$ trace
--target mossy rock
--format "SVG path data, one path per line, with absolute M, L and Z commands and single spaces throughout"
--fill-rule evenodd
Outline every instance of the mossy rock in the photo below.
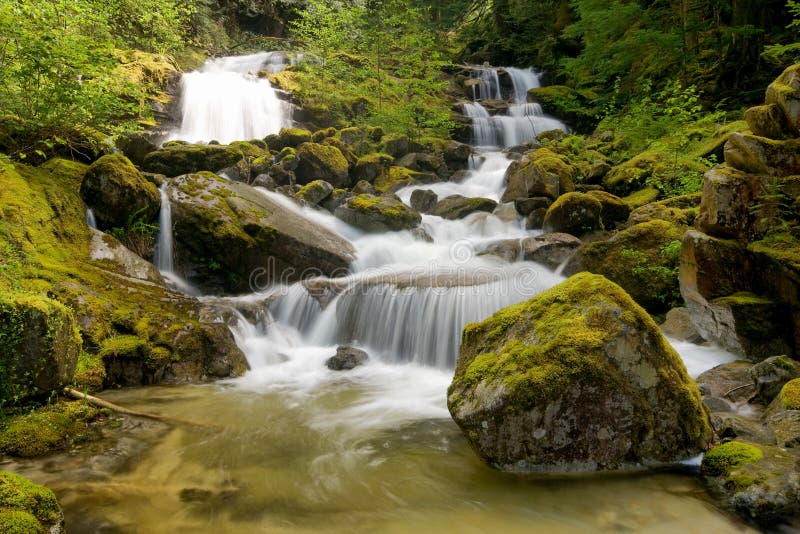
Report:
M 800 135 L 800 64 L 796 64 L 787 68 L 768 88 L 766 94 L 766 104 L 779 106 L 784 115 L 786 123 L 793 131 L 795 136 Z
M 0 531 L 10 534 L 42 534 L 46 532 L 63 532 L 63 514 L 54 493 L 46 487 L 35 484 L 26 478 L 8 471 L 0 471 Z
M 411 151 L 411 143 L 407 135 L 402 134 L 386 134 L 381 140 L 380 148 L 382 152 L 387 154 L 395 158 L 403 157 Z
M 371 183 L 386 173 L 394 161 L 393 157 L 387 154 L 381 153 L 374 153 L 359 157 L 351 173 L 353 180 L 357 181 L 364 180 Z
M 506 189 L 500 202 L 508 202 L 531 197 L 547 197 L 554 200 L 563 194 L 574 191 L 574 179 L 578 171 L 562 156 L 545 147 L 528 153 L 522 160 L 512 162 L 506 173 Z
M 274 151 L 279 151 L 286 147 L 297 148 L 302 144 L 312 141 L 312 133 L 307 130 L 299 128 L 282 128 L 277 136 L 267 139 L 268 146 Z
M 337 188 L 351 186 L 351 181 L 349 174 L 349 164 L 339 149 L 335 147 L 310 142 L 301 144 L 297 149 L 298 164 L 294 172 L 297 179 L 297 183 L 302 185 L 317 180 L 325 180 Z
M 239 146 L 231 145 L 210 145 L 184 144 L 172 145 L 165 145 L 159 150 L 150 153 L 145 156 L 142 166 L 143 171 L 161 174 L 171 177 L 202 171 L 217 172 L 234 166 L 246 159 L 245 154 Z
M 375 189 L 378 193 L 393 193 L 405 187 L 413 185 L 436 183 L 441 180 L 435 175 L 430 173 L 414 171 L 408 168 L 394 165 L 390 167 L 387 172 L 383 173 L 374 180 L 373 185 Z
M 476 197 L 466 197 L 459 195 L 451 195 L 439 201 L 429 212 L 432 215 L 438 216 L 450 220 L 454 220 L 461 219 L 471 214 L 478 212 L 485 212 L 490 213 L 494 211 L 497 206 L 497 202 L 491 199 Z
M 725 163 L 731 167 L 752 174 L 762 174 L 780 177 L 800 175 L 800 139 L 794 139 L 783 141 L 779 141 L 756 136 L 734 133 L 729 138 L 725 146 Z
M 547 114 L 558 117 L 565 121 L 577 132 L 587 134 L 592 132 L 598 123 L 596 110 L 592 106 L 592 100 L 591 95 L 565 86 L 552 85 L 528 90 L 528 101 L 539 103 Z
M 2 424 L 0 434 L 0 450 L 5 454 L 20 458 L 34 458 L 69 449 L 72 446 L 98 440 L 102 436 L 91 426 L 101 415 L 100 411 L 83 402 L 74 401 L 72 402 L 61 402 L 43 407 L 22 415 L 11 417 Z
M 323 180 L 315 180 L 302 187 L 296 194 L 296 198 L 302 200 L 311 205 L 316 205 L 320 203 L 330 196 L 334 189 L 333 185 Z
M 99 228 L 108 230 L 114 228 L 125 228 L 137 221 L 150 222 L 155 220 L 160 208 L 160 196 L 156 186 L 149 182 L 142 174 L 125 156 L 114 154 L 104 156 L 92 164 L 86 171 L 80 190 L 81 196 L 88 206 L 93 209 Z
M 417 227 L 421 221 L 421 215 L 398 200 L 390 197 L 379 197 L 366 194 L 362 194 L 349 199 L 344 203 L 335 209 L 335 216 L 351 225 L 368 232 L 381 232 L 407 230 Z
M 576 273 L 584 270 L 605 276 L 625 289 L 637 303 L 652 313 L 662 313 L 681 303 L 678 275 L 680 257 L 681 241 L 686 228 L 661 220 L 654 220 L 644 223 L 638 224 L 617 233 L 608 240 L 585 244 L 576 253 L 565 268 L 566 273 Z
M 561 196 L 548 208 L 543 221 L 543 228 L 546 233 L 554 233 L 561 232 L 571 234 L 578 237 L 589 232 L 602 228 L 601 216 L 602 210 L 602 205 L 600 201 L 587 194 L 572 192 Z
M 61 303 L 46 297 L 32 294 L 0 292 L 0 380 L 0 404 L 33 396 L 45 396 L 71 382 L 74 374 L 82 341 L 73 313 Z
M 780 393 L 780 399 L 782 407 L 787 410 L 800 410 L 800 379 L 794 379 L 785 384 Z
M 794 137 L 782 108 L 777 103 L 749 108 L 745 113 L 745 119 L 749 127 L 753 134 L 758 136 L 776 140 L 788 139 Z
M 613 229 L 619 224 L 626 221 L 630 214 L 630 208 L 618 197 L 604 191 L 594 190 L 596 191 L 587 191 L 587 195 L 599 201 L 601 205 L 601 211 L 600 216 L 602 224 L 605 229 Z
M 636 209 L 651 203 L 657 201 L 661 195 L 660 191 L 653 187 L 645 187 L 629 195 L 622 198 L 623 202 L 632 210 Z
M 712 432 L 696 386 L 688 376 L 681 359 L 664 338 L 652 318 L 629 297 L 625 291 L 602 276 L 582 273 L 522 304 L 505 308 L 483 322 L 465 327 L 455 375 L 448 391 L 448 407 L 457 424 L 483 460 L 493 467 L 510 471 L 558 472 L 640 468 L 645 465 L 691 457 L 704 449 Z
M 756 446 L 741 442 L 731 441 L 714 448 L 705 455 L 702 462 L 701 469 L 704 475 L 709 476 L 724 476 L 729 474 L 731 470 L 742 466 L 748 463 L 756 462 L 763 458 L 763 453 L 761 449 Z
M 638 207 L 632 210 L 627 221 L 629 225 L 634 225 L 658 219 L 682 226 L 691 226 L 694 222 L 699 213 L 699 208 L 702 196 L 700 192 L 689 195 L 685 195 L 668 199 L 661 201 L 651 202 Z
M 664 155 L 653 151 L 649 151 L 641 154 L 619 165 L 612 168 L 603 179 L 602 184 L 609 191 L 617 195 L 623 196 L 628 195 L 642 188 L 645 184 L 646 179 L 653 174 L 653 168 Z

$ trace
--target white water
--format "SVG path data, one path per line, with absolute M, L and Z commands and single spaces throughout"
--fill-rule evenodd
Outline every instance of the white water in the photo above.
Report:
M 182 79 L 182 120 L 180 128 L 169 136 L 168 140 L 184 140 L 190 142 L 207 142 L 215 140 L 221 143 L 260 138 L 279 132 L 280 128 L 290 125 L 288 105 L 279 99 L 276 92 L 267 80 L 256 76 L 260 70 L 278 73 L 284 66 L 284 54 L 269 52 L 249 55 L 211 59 L 198 71 L 185 74 Z
M 568 131 L 567 127 L 560 121 L 544 114 L 540 105 L 526 102 L 528 90 L 540 86 L 539 76 L 531 69 L 506 68 L 505 70 L 512 81 L 513 93 L 509 99 L 510 104 L 507 113 L 492 116 L 479 100 L 493 99 L 497 100 L 502 98 L 499 76 L 496 69 L 490 69 L 496 74 L 492 76 L 485 73 L 486 69 L 478 70 L 479 85 L 472 85 L 474 102 L 465 102 L 463 106 L 464 114 L 472 120 L 473 130 L 473 143 L 478 146 L 507 147 L 519 145 L 536 139 L 537 135 L 545 131 L 557 129 Z
M 173 242 L 173 235 L 171 211 L 171 205 L 168 193 L 168 182 L 165 181 L 159 189 L 161 204 L 159 216 L 159 230 L 155 252 L 155 263 L 158 269 L 163 273 L 174 273 Z
M 95 216 L 92 209 L 91 208 L 87 208 L 86 213 L 86 221 L 87 225 L 91 228 L 97 229 L 97 225 L 96 221 Z

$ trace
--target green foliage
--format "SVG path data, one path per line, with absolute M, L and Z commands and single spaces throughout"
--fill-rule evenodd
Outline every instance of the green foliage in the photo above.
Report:
M 663 304 L 665 309 L 676 307 L 683 305 L 683 300 L 679 290 L 678 280 L 680 249 L 681 251 L 681 241 L 675 239 L 663 247 L 656 258 L 657 262 L 654 262 L 652 258 L 640 250 L 632 249 L 624 249 L 621 253 L 622 258 L 629 264 L 633 264 L 632 273 L 635 277 L 654 287 L 662 287 L 666 288 L 665 292 L 654 294 L 655 299 Z
M 110 233 L 129 249 L 144 258 L 150 258 L 153 252 L 153 248 L 159 232 L 159 226 L 147 222 L 143 218 L 145 209 L 143 208 L 131 214 L 125 227 L 116 227 L 111 229 Z

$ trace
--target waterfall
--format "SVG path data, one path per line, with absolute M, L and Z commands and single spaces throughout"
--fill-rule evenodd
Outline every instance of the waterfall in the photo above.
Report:
M 480 82 L 472 85 L 473 102 L 465 102 L 462 107 L 464 115 L 472 120 L 473 132 L 473 145 L 489 147 L 507 147 L 519 145 L 536 139 L 537 135 L 542 132 L 555 129 L 569 130 L 561 121 L 545 115 L 539 104 L 527 102 L 527 93 L 531 88 L 540 87 L 539 76 L 531 69 L 503 68 L 511 81 L 514 93 L 510 95 L 508 111 L 492 115 L 479 101 L 488 99 L 485 95 L 493 95 L 491 99 L 498 100 L 502 98 L 498 69 L 479 68 L 474 75 Z M 492 71 L 494 75 L 487 73 Z
M 285 55 L 274 52 L 266 52 L 251 55 L 209 59 L 199 71 L 187 73 L 182 77 L 181 86 L 182 121 L 179 129 L 169 136 L 169 140 L 183 140 L 191 142 L 208 142 L 214 140 L 222 143 L 259 138 L 278 132 L 282 127 L 290 125 L 288 104 L 280 100 L 268 80 L 257 77 L 259 71 L 278 72 L 285 67 Z
M 95 216 L 92 209 L 88 208 L 86 211 L 86 221 L 87 225 L 91 228 L 97 229 L 97 225 L 96 221 Z
M 165 181 L 159 188 L 161 202 L 161 206 L 159 216 L 159 230 L 155 254 L 155 262 L 158 269 L 163 273 L 174 273 L 173 254 L 173 233 L 172 228 L 171 205 L 168 193 L 168 182 Z

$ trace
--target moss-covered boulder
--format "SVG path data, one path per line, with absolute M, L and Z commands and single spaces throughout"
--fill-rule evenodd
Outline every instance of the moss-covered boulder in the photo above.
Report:
M 680 301 L 678 277 L 679 258 L 681 247 L 681 241 L 685 228 L 658 219 L 633 226 L 617 233 L 608 240 L 585 244 L 578 250 L 565 268 L 567 275 L 585 270 L 594 273 L 601 274 L 624 288 L 638 304 L 653 313 L 665 312 Z
M 778 141 L 756 136 L 734 133 L 729 138 L 725 146 L 725 163 L 729 166 L 753 174 L 762 174 L 783 177 L 800 174 L 800 139 Z
M 380 153 L 372 153 L 359 158 L 351 173 L 351 177 L 356 181 L 364 180 L 371 183 L 388 171 L 394 160 L 391 155 Z
M 686 226 L 691 226 L 695 221 L 699 212 L 699 206 L 701 202 L 701 193 L 690 194 L 659 201 L 647 203 L 632 210 L 628 218 L 627 224 L 631 226 L 657 219 L 667 221 L 677 225 Z
M 553 85 L 544 87 L 530 89 L 527 96 L 528 102 L 535 102 L 540 104 L 545 113 L 558 117 L 565 121 L 577 132 L 587 134 L 592 132 L 597 124 L 597 112 L 592 106 L 593 98 L 589 95 L 566 86 Z
M 548 233 L 564 232 L 578 237 L 592 231 L 602 228 L 601 216 L 602 210 L 602 204 L 595 198 L 587 194 L 572 192 L 561 196 L 548 208 L 543 221 L 543 230 Z
M 781 140 L 790 138 L 795 136 L 790 127 L 781 107 L 775 104 L 766 105 L 749 108 L 745 113 L 745 119 L 750 129 L 754 135 L 776 140 Z
M 753 212 L 752 207 L 766 191 L 760 177 L 742 172 L 728 167 L 719 166 L 705 173 L 702 198 L 698 217 L 696 221 L 697 228 L 710 235 L 732 238 L 745 238 L 751 233 L 757 218 Z
M 282 128 L 277 135 L 269 136 L 266 140 L 271 151 L 280 151 L 286 147 L 297 148 L 303 143 L 312 142 L 313 135 L 310 131 L 300 128 L 289 127 L 291 128 Z
M 800 410 L 800 379 L 794 379 L 785 384 L 780 393 L 780 403 L 784 410 Z
M 433 190 L 427 189 L 417 189 L 412 192 L 409 200 L 410 206 L 415 210 L 421 213 L 427 213 L 437 205 L 438 201 L 438 195 Z
M 491 199 L 477 197 L 473 198 L 465 197 L 461 195 L 451 195 L 441 200 L 430 210 L 430 214 L 450 220 L 461 219 L 473 213 L 480 212 L 485 212 L 492 213 L 497 206 L 497 202 Z
M 9 534 L 38 534 L 46 532 L 53 534 L 64 534 L 64 520 L 62 512 L 55 495 L 50 489 L 34 483 L 22 476 L 8 471 L 0 471 L 0 531 Z
M 795 64 L 786 69 L 777 80 L 768 87 L 766 94 L 766 105 L 777 105 L 783 112 L 787 123 L 793 130 L 796 136 L 800 136 L 800 64 Z
M 302 200 L 311 205 L 317 205 L 329 197 L 334 190 L 333 185 L 323 180 L 315 180 L 302 187 L 296 194 L 296 198 Z
M 253 284 L 277 280 L 295 280 L 314 275 L 334 276 L 347 272 L 354 254 L 351 245 L 338 235 L 301 216 L 296 210 L 286 206 L 286 201 L 240 183 L 227 181 L 212 174 L 193 174 L 180 177 L 172 182 L 169 192 L 173 207 L 174 235 L 176 247 L 176 266 L 192 283 L 211 291 L 247 291 L 253 289 Z
M 338 188 L 351 186 L 351 180 L 348 173 L 349 166 L 347 161 L 339 149 L 335 147 L 314 143 L 303 143 L 297 149 L 296 153 L 298 160 L 298 165 L 294 171 L 298 184 L 307 184 L 316 180 L 324 180 Z
M 602 224 L 605 229 L 613 229 L 619 224 L 627 220 L 631 211 L 628 205 L 623 202 L 620 198 L 604 191 L 597 190 L 593 190 L 586 193 L 589 196 L 599 201 L 601 205 L 601 211 L 600 216 Z
M 33 396 L 45 396 L 70 382 L 74 374 L 82 341 L 72 312 L 62 304 L 47 297 L 23 293 L 0 292 L 0 383 L 0 404 Z
M 142 175 L 125 156 L 113 154 L 104 156 L 91 165 L 86 171 L 80 189 L 81 196 L 88 206 L 93 209 L 98 226 L 102 229 L 123 228 L 134 222 L 133 219 L 149 222 L 155 219 L 160 207 L 160 196 L 156 187 Z
M 83 402 L 59 402 L 32 411 L 28 413 L 11 417 L 0 426 L 0 453 L 19 458 L 31 458 L 40 457 L 58 451 L 66 450 L 73 445 L 80 445 L 100 438 L 100 434 L 91 425 L 101 416 L 100 411 Z
M 247 157 L 239 145 L 206 145 L 184 144 L 167 144 L 161 149 L 150 153 L 146 155 L 142 164 L 143 171 L 161 174 L 171 177 L 202 171 L 218 172 L 235 166 L 239 164 L 247 164 Z
M 577 171 L 561 156 L 548 149 L 544 148 L 527 153 L 523 159 L 512 162 L 507 171 L 505 179 L 507 185 L 501 200 L 503 202 L 509 202 L 532 197 L 546 197 L 553 200 L 562 194 L 574 191 L 573 180 Z
M 373 183 L 375 190 L 381 193 L 393 193 L 405 187 L 413 185 L 437 183 L 441 181 L 439 177 L 432 173 L 414 171 L 405 167 L 397 166 L 391 166 L 388 171 L 377 178 Z
M 386 134 L 381 140 L 381 151 L 395 158 L 399 158 L 404 156 L 410 152 L 411 147 L 411 143 L 407 135 L 399 134 Z
M 454 378 L 447 395 L 450 413 L 480 457 L 491 466 L 508 471 L 559 472 L 630 469 L 688 458 L 702 451 L 710 438 L 710 426 L 696 386 L 688 376 L 679 356 L 664 339 L 653 319 L 620 288 L 599 275 L 580 274 L 524 303 L 501 310 L 486 321 L 466 326 Z
M 410 153 L 398 159 L 394 164 L 398 166 L 407 168 L 417 172 L 433 174 L 437 176 L 442 180 L 447 180 L 450 176 L 450 172 L 445 163 L 443 158 L 435 154 L 421 153 Z
M 368 232 L 381 232 L 407 230 L 417 227 L 421 221 L 421 215 L 393 197 L 379 197 L 367 194 L 363 194 L 350 198 L 334 210 L 335 216 L 347 223 Z

